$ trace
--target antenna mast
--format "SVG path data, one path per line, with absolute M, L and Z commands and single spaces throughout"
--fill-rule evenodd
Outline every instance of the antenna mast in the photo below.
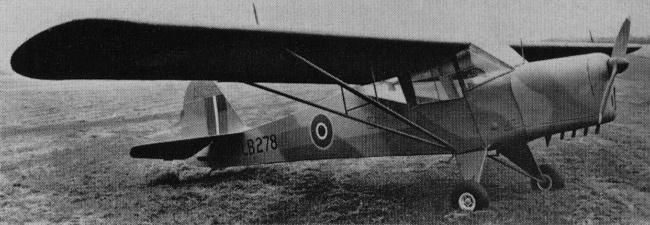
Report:
M 526 62 L 524 53 L 524 49 L 523 38 L 520 38 L 520 49 L 521 55 L 523 59 L 524 64 Z
M 257 13 L 256 7 L 254 3 L 252 3 L 253 10 L 255 21 L 258 26 L 260 25 L 259 22 L 258 16 Z

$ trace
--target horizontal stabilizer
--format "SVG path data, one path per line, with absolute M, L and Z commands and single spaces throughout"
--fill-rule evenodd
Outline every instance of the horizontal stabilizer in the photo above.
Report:
M 131 149 L 130 153 L 131 157 L 136 158 L 165 159 L 163 160 L 180 160 L 189 158 L 195 155 L 199 152 L 207 147 L 212 143 L 218 144 L 221 143 L 231 144 L 234 139 L 240 139 L 243 133 L 236 133 L 227 135 L 213 136 L 165 142 L 136 146 Z

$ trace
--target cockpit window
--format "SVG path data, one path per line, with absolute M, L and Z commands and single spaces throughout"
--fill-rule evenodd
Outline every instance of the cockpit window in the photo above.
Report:
M 412 74 L 411 79 L 415 93 L 417 103 L 422 104 L 455 99 L 464 97 L 463 89 L 470 90 L 484 83 L 512 70 L 512 67 L 506 64 L 474 45 L 470 45 L 467 49 L 458 53 L 451 59 L 444 63 L 429 70 Z
M 455 99 L 463 97 L 463 93 L 458 80 L 453 78 L 456 70 L 452 67 L 446 66 L 442 66 L 431 70 L 416 74 L 412 76 L 413 87 L 415 92 L 416 100 L 417 104 L 422 104 Z
M 470 90 L 477 86 L 512 70 L 513 68 L 479 48 L 471 44 L 468 49 L 460 52 L 455 56 L 458 63 L 458 75 L 464 79 L 466 90 Z

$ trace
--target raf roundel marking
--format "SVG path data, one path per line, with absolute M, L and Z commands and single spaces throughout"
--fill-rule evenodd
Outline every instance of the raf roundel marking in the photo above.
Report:
M 311 137 L 312 142 L 320 149 L 323 150 L 327 149 L 332 144 L 333 136 L 332 124 L 329 118 L 324 115 L 320 114 L 313 118 L 310 129 Z

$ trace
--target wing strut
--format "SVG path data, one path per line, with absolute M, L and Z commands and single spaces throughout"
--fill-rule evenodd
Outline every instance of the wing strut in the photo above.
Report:
M 274 89 L 263 86 L 256 83 L 245 83 L 254 87 L 276 94 L 290 99 L 299 102 L 337 115 L 343 117 L 377 128 L 405 137 L 428 144 L 441 148 L 449 151 L 444 153 L 454 154 L 455 153 L 454 149 L 447 146 L 418 137 L 413 135 L 390 128 L 380 125 L 362 120 L 348 115 L 326 107 L 319 105 L 297 97 L 278 91 Z
M 454 147 L 434 134 L 401 115 L 394 111 L 377 101 L 364 95 L 341 80 L 313 63 L 294 52 L 290 50 L 285 48 L 285 50 L 294 56 L 302 61 L 330 78 L 336 83 L 343 88 L 349 91 L 358 97 L 396 118 L 400 120 L 406 124 L 424 133 L 434 140 L 439 143 L 447 149 L 455 149 Z

